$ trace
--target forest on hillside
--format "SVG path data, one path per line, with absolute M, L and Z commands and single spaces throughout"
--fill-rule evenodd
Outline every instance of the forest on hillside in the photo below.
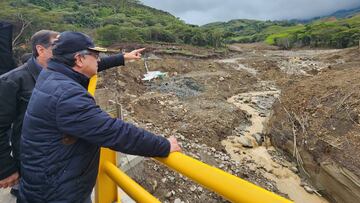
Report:
M 32 34 L 38 30 L 43 29 L 50 29 L 58 31 L 71 30 L 84 32 L 95 38 L 96 42 L 104 46 L 108 46 L 114 43 L 121 42 L 157 42 L 182 43 L 203 46 L 219 47 L 222 43 L 222 34 L 217 30 L 202 28 L 198 26 L 185 24 L 183 21 L 166 12 L 155 9 L 141 4 L 141 2 L 136 0 L 4 0 L 0 2 L 1 11 L 0 19 L 11 23 L 15 25 L 15 32 L 18 37 L 15 44 L 21 44 L 27 42 Z
M 341 18 L 329 17 L 315 20 L 308 23 L 300 23 L 297 21 L 267 21 L 245 20 L 234 20 L 224 23 L 213 23 L 203 26 L 207 28 L 217 29 L 224 34 L 224 42 L 229 43 L 247 43 L 263 41 L 267 43 L 267 44 L 276 45 L 287 49 L 295 47 L 305 47 L 342 48 L 351 47 L 358 44 L 360 39 L 360 13 L 353 16 Z
M 103 46 L 109 46 L 116 43 L 125 42 L 145 43 L 158 42 L 185 44 L 218 48 L 228 43 L 241 43 L 264 42 L 287 49 L 298 47 L 344 48 L 357 45 L 360 38 L 360 15 L 354 15 L 350 17 L 338 18 L 332 17 L 322 18 L 306 23 L 295 21 L 279 21 L 233 20 L 226 22 L 216 22 L 201 26 L 187 24 L 180 19 L 166 12 L 143 5 L 140 0 L 2 0 L 0 4 L 1 9 L 0 20 L 12 23 L 15 27 L 14 46 L 18 47 L 28 42 L 31 35 L 41 29 L 50 29 L 58 31 L 72 30 L 85 32 L 94 38 L 96 42 Z

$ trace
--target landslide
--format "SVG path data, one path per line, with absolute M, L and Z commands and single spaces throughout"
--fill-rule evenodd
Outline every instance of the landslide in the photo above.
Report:
M 254 161 L 245 159 L 242 163 L 231 159 L 221 141 L 234 134 L 236 127 L 249 124 L 247 114 L 226 100 L 231 96 L 258 89 L 258 79 L 246 71 L 238 70 L 229 64 L 217 63 L 217 58 L 205 59 L 197 57 L 205 51 L 191 46 L 191 50 L 180 50 L 187 47 L 173 47 L 172 50 L 179 50 L 184 53 L 195 53 L 193 57 L 176 54 L 159 54 L 159 47 L 153 45 L 146 50 L 153 50 L 146 53 L 149 57 L 147 65 L 150 71 L 161 71 L 167 73 L 167 77 L 149 82 L 143 81 L 143 76 L 146 72 L 143 61 L 127 63 L 125 67 L 121 67 L 100 73 L 96 95 L 97 103 L 105 110 L 114 115 L 115 106 L 110 103 L 116 102 L 121 104 L 124 120 L 155 133 L 161 135 L 177 137 L 183 148 L 183 153 L 242 178 L 246 179 L 269 190 L 285 196 L 278 190 L 274 181 L 267 179 L 263 174 L 263 169 L 251 168 L 246 164 Z M 135 167 L 128 172 L 133 178 L 163 202 L 172 202 L 177 199 L 190 202 L 227 202 L 224 199 L 191 181 L 185 177 L 150 159 L 146 159 L 140 165 Z M 149 56 L 157 50 L 156 56 Z
M 282 87 L 282 95 L 273 107 L 273 113 L 267 127 L 273 145 L 283 150 L 296 161 L 304 176 L 309 178 L 320 193 L 324 194 L 334 202 L 357 202 L 360 198 L 360 157 L 358 153 L 360 149 L 360 90 L 360 58 L 358 48 L 352 48 L 320 56 L 319 59 L 336 65 L 329 65 L 328 68 L 310 77 L 302 77 L 287 81 Z
M 285 51 L 259 44 L 233 46 L 228 53 L 218 54 L 211 50 L 171 45 L 148 45 L 148 70 L 167 72 L 167 77 L 149 82 L 141 80 L 146 72 L 143 61 L 128 63 L 123 67 L 106 71 L 100 74 L 96 97 L 100 106 L 106 111 L 114 113 L 114 102 L 120 104 L 124 120 L 158 134 L 168 136 L 174 135 L 181 143 L 185 154 L 226 171 L 288 198 L 292 198 L 301 194 L 299 201 L 313 199 L 317 202 L 327 202 L 321 198 L 316 197 L 318 193 L 324 195 L 333 202 L 356 202 L 359 186 L 357 179 L 359 171 L 358 138 L 359 109 L 358 104 L 359 94 L 357 90 L 360 78 L 356 74 L 360 63 L 357 49 L 333 50 L 297 50 Z M 150 159 L 146 160 L 128 172 L 133 178 L 163 202 L 172 202 L 178 199 L 190 202 L 227 202 L 224 199 Z M 266 140 L 263 145 L 246 148 L 233 137 L 239 138 L 253 132 L 252 129 L 266 124 L 266 131 L 257 133 L 261 138 L 271 137 L 274 148 Z M 305 190 L 313 195 L 306 199 L 304 194 Z M 294 145 L 295 136 L 297 153 L 293 157 Z M 276 149 L 281 149 L 289 156 L 287 157 Z M 234 97 L 240 99 L 233 102 L 228 100 Z M 235 147 L 222 144 L 226 141 Z M 302 175 L 300 180 L 298 176 L 298 168 Z M 138 45 L 127 49 L 138 48 L 143 45 Z

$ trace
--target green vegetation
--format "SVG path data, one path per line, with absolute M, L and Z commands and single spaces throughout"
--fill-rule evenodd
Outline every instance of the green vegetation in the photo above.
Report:
M 115 43 L 128 42 L 158 42 L 181 43 L 203 46 L 219 47 L 223 45 L 223 34 L 217 30 L 207 29 L 192 25 L 185 24 L 184 22 L 168 13 L 142 5 L 139 1 L 135 0 L 4 0 L 0 2 L 1 11 L 0 19 L 13 23 L 15 26 L 15 35 L 21 33 L 16 44 L 20 45 L 28 41 L 31 35 L 35 32 L 41 29 L 50 29 L 60 31 L 71 30 L 84 32 L 95 38 L 96 42 L 105 46 L 109 46 Z
M 227 43 L 249 43 L 263 41 L 271 34 L 275 33 L 279 33 L 280 30 L 284 30 L 289 26 L 293 26 L 296 24 L 286 21 L 273 21 L 275 22 L 269 21 L 246 20 L 232 20 L 228 22 L 224 23 L 220 23 L 220 22 L 208 24 L 203 26 L 204 28 L 211 29 L 216 29 L 224 33 L 224 41 Z
M 319 20 L 304 26 L 297 26 L 297 28 L 293 27 L 291 29 L 275 34 L 268 36 L 267 41 L 268 42 L 285 48 L 309 46 L 312 47 L 323 47 L 344 48 L 354 46 L 358 44 L 360 39 L 360 15 L 345 19 L 332 19 L 329 21 Z
M 338 19 L 332 18 L 321 19 L 307 24 L 298 24 L 294 21 L 262 21 L 240 20 L 233 20 L 226 23 L 214 23 L 203 26 L 205 27 L 215 29 L 220 29 L 224 34 L 224 41 L 227 43 L 247 43 L 263 41 L 271 45 L 276 45 L 288 49 L 294 47 L 305 47 L 303 46 L 314 47 L 343 48 L 354 46 L 358 44 L 360 39 L 360 15 L 356 15 L 349 18 Z
M 357 45 L 360 38 L 360 15 L 352 14 L 350 18 L 337 19 L 333 17 L 318 19 L 312 22 L 301 24 L 297 21 L 268 21 L 246 20 L 233 20 L 224 23 L 220 22 L 211 23 L 200 27 L 188 24 L 166 12 L 143 5 L 137 0 L 1 0 L 0 5 L 1 9 L 0 19 L 13 23 L 15 27 L 15 48 L 27 42 L 32 34 L 41 29 L 50 29 L 59 31 L 70 30 L 85 32 L 94 38 L 96 42 L 104 46 L 110 46 L 117 43 L 126 42 L 161 42 L 185 44 L 200 46 L 222 47 L 225 43 L 247 43 L 264 41 L 269 44 L 287 48 L 308 46 L 309 47 L 324 47 L 343 48 Z

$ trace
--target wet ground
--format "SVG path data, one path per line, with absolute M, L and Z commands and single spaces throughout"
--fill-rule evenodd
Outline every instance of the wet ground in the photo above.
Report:
M 329 62 L 320 58 L 327 55 L 336 54 L 340 50 L 313 50 L 283 51 L 261 45 L 239 45 L 235 52 L 230 52 L 221 59 L 197 59 L 181 58 L 163 55 L 149 61 L 150 70 L 166 72 L 169 77 L 149 82 L 140 82 L 141 78 L 144 73 L 141 62 L 130 65 L 117 71 L 118 79 L 117 84 L 122 84 L 117 93 L 119 100 L 123 102 L 125 119 L 151 131 L 166 136 L 175 135 L 183 145 L 184 153 L 272 191 L 298 202 L 327 202 L 312 184 L 304 176 L 300 176 L 301 166 L 290 157 L 273 147 L 266 129 L 273 112 L 273 104 L 280 101 L 283 88 L 296 81 L 312 77 L 327 71 L 331 65 L 341 63 L 338 59 Z M 186 202 L 225 202 L 227 201 L 184 177 L 151 160 L 147 160 L 143 162 L 144 169 L 139 173 L 134 172 L 134 178 L 163 202 L 181 201 Z M 103 92 L 112 91 L 116 85 L 111 81 L 107 81 L 100 84 Z M 114 74 L 109 71 L 101 76 L 105 78 Z
M 244 160 L 252 160 L 252 162 L 247 165 L 255 169 L 263 169 L 265 177 L 274 181 L 279 191 L 287 195 L 288 197 L 296 202 L 303 202 L 324 203 L 328 201 L 316 195 L 311 194 L 305 190 L 305 188 L 301 186 L 301 178 L 297 175 L 298 169 L 288 161 L 284 160 L 279 161 L 279 157 L 276 156 L 276 150 L 271 145 L 269 138 L 265 137 L 264 128 L 272 110 L 272 106 L 275 101 L 280 95 L 280 91 L 276 86 L 271 85 L 271 81 L 258 81 L 260 82 L 269 84 L 263 89 L 265 91 L 249 92 L 236 95 L 228 99 L 228 102 L 233 104 L 246 113 L 250 121 L 250 125 L 248 125 L 240 131 L 240 133 L 234 136 L 230 136 L 222 142 L 232 159 L 244 164 Z M 244 70 L 256 75 L 256 70 L 245 67 L 243 64 L 236 64 Z M 223 60 L 220 62 L 227 62 L 236 63 L 236 61 L 228 60 Z

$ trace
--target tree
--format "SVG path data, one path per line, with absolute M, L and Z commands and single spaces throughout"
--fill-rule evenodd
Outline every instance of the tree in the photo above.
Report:
M 23 34 L 25 30 L 31 23 L 31 21 L 25 18 L 21 13 L 17 13 L 16 16 L 18 20 L 21 24 L 21 26 L 20 30 L 12 42 L 12 46 L 15 47 L 18 45 L 18 41 L 19 39 Z
M 192 38 L 191 39 L 191 44 L 200 46 L 204 46 L 208 44 L 207 43 L 205 33 L 204 35 L 201 31 L 197 30 L 194 34 Z
M 223 37 L 224 33 L 220 30 L 219 29 L 215 30 L 210 30 L 208 31 L 206 36 L 207 40 L 207 44 L 211 45 L 213 47 L 218 48 L 222 45 L 223 41 Z

